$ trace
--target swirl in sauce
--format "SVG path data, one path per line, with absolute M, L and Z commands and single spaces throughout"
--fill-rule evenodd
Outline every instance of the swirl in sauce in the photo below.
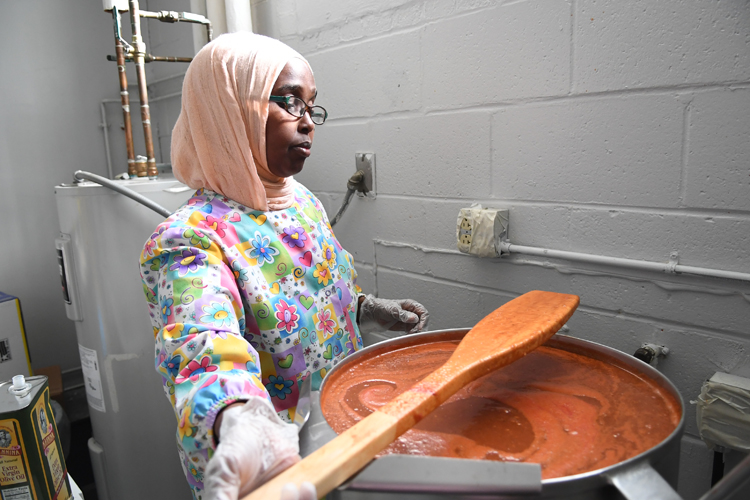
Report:
M 642 453 L 666 439 L 679 423 L 680 416 L 679 403 L 661 387 L 630 372 L 617 364 L 543 345 L 512 364 L 483 377 L 465 387 L 384 450 L 381 454 L 391 453 L 540 463 L 544 479 L 583 473 L 612 465 Z M 321 400 L 324 417 L 338 434 L 384 405 L 433 371 L 448 359 L 457 345 L 453 340 L 411 346 L 386 352 L 381 350 L 341 368 L 326 385 Z

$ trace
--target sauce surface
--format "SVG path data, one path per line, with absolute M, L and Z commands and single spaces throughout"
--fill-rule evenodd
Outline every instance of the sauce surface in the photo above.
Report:
M 543 345 L 512 364 L 480 378 L 462 389 L 387 448 L 381 454 L 405 454 L 540 463 L 543 479 L 579 474 L 612 465 L 644 452 L 667 438 L 680 422 L 680 404 L 663 389 L 615 364 Z M 378 351 L 339 369 L 326 384 L 321 400 L 323 414 L 334 431 L 340 433 L 402 393 L 448 360 L 459 341 L 441 341 L 411 346 L 387 352 Z

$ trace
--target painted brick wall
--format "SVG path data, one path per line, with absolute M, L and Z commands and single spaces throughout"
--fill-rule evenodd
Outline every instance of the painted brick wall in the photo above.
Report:
M 414 297 L 431 309 L 431 329 L 470 326 L 507 300 L 534 288 L 579 294 L 582 306 L 567 325 L 566 333 L 632 353 L 644 342 L 664 344 L 672 351 L 658 366 L 678 387 L 687 405 L 687 434 L 683 441 L 680 492 L 686 499 L 696 498 L 709 488 L 712 455 L 698 438 L 693 401 L 705 379 L 718 370 L 750 377 L 750 282 L 671 275 L 517 255 L 500 259 L 478 259 L 455 251 L 455 227 L 458 210 L 475 202 L 510 209 L 511 243 L 664 263 L 677 250 L 681 264 L 750 273 L 750 9 L 747 2 L 540 0 L 496 2 L 486 0 L 380 1 L 254 0 L 256 30 L 286 41 L 307 57 L 316 73 L 320 104 L 328 108 L 332 119 L 316 131 L 314 153 L 298 179 L 319 195 L 332 217 L 342 200 L 347 178 L 354 172 L 354 152 L 373 151 L 377 158 L 377 200 L 355 199 L 335 230 L 343 245 L 355 255 L 362 288 L 383 297 Z

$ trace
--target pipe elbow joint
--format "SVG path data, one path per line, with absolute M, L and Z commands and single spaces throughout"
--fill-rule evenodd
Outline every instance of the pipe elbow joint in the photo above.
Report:
M 364 171 L 359 170 L 351 176 L 347 183 L 347 188 L 355 191 L 359 191 L 365 193 L 368 191 L 364 183 L 365 177 Z

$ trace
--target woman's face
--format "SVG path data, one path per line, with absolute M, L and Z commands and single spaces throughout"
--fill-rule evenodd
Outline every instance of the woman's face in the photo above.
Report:
M 315 126 L 308 112 L 302 117 L 298 118 L 288 113 L 284 107 L 284 103 L 269 102 L 269 108 L 266 129 L 266 152 L 269 171 L 280 177 L 288 177 L 299 173 L 302 169 L 305 161 L 310 154 L 313 140 Z M 313 105 L 317 94 L 314 77 L 308 66 L 304 61 L 295 58 L 288 62 L 276 80 L 271 94 L 277 96 L 294 96 L 300 98 L 309 105 Z

